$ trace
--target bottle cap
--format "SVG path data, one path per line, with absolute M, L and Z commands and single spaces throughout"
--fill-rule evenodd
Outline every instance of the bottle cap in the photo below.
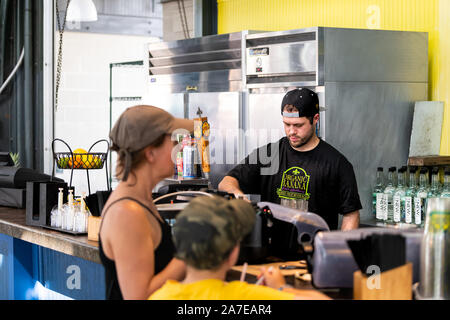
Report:
M 396 171 L 396 167 L 390 167 L 389 170 L 389 172 L 395 172 Z
M 420 169 L 420 174 L 424 174 L 428 173 L 428 169 L 424 167 Z
M 437 174 L 439 171 L 439 167 L 433 167 L 432 169 L 432 173 L 435 174 Z
M 383 167 L 378 167 L 377 170 L 379 172 L 383 172 Z

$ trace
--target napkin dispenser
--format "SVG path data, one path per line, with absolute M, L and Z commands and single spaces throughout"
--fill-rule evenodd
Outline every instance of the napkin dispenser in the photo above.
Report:
M 423 235 L 421 229 L 404 229 L 382 228 L 362 228 L 344 232 L 342 231 L 319 232 L 314 239 L 314 251 L 308 267 L 312 275 L 312 282 L 315 287 L 323 289 L 328 288 L 352 288 L 354 279 L 353 275 L 355 271 L 359 270 L 358 266 L 347 243 L 348 240 L 357 240 L 376 233 L 381 233 L 400 234 L 405 238 L 406 258 L 407 263 L 411 263 L 413 268 L 413 283 L 419 281 L 420 261 L 420 247 Z

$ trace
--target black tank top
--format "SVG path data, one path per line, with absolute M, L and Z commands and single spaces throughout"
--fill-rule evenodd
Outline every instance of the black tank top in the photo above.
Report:
M 105 211 L 103 217 L 106 215 L 106 211 L 115 203 L 122 200 L 131 200 L 136 202 L 150 212 L 160 224 L 162 236 L 160 243 L 154 252 L 154 260 L 155 264 L 154 271 L 155 275 L 162 271 L 168 264 L 172 260 L 175 250 L 171 235 L 171 228 L 166 221 L 162 222 L 148 207 L 137 200 L 129 197 L 125 197 L 113 201 Z M 104 267 L 105 271 L 106 299 L 111 300 L 124 300 L 119 286 L 115 263 L 115 261 L 107 258 L 103 250 L 101 239 L 99 234 L 99 251 L 100 259 Z

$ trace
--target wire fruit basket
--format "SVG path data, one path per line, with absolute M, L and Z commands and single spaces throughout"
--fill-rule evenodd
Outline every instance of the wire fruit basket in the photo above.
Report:
M 56 164 L 59 169 L 76 169 L 102 169 L 106 161 L 107 157 L 107 153 L 80 153 L 60 152 L 56 152 L 55 155 Z
M 55 171 L 55 164 L 60 169 L 70 169 L 71 171 L 69 187 L 72 187 L 73 170 L 77 170 L 82 169 L 86 170 L 89 194 L 91 194 L 90 187 L 89 170 L 105 168 L 107 184 L 107 188 L 110 190 L 108 174 L 107 161 L 109 147 L 109 143 L 106 139 L 99 140 L 92 145 L 86 153 L 73 152 L 69 145 L 61 139 L 56 138 L 52 142 L 52 149 L 54 161 L 53 164 L 52 176 L 54 177 Z M 55 152 L 55 142 L 62 142 L 67 148 L 69 152 Z M 98 143 L 106 143 L 106 148 L 105 152 L 91 152 Z

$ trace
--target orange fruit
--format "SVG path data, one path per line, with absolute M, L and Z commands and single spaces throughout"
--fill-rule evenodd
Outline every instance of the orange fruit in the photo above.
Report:
M 73 150 L 73 168 L 83 168 L 84 166 L 83 164 L 87 162 L 87 151 L 81 148 L 80 148 Z M 69 167 L 72 168 L 72 157 L 70 157 L 68 163 Z

